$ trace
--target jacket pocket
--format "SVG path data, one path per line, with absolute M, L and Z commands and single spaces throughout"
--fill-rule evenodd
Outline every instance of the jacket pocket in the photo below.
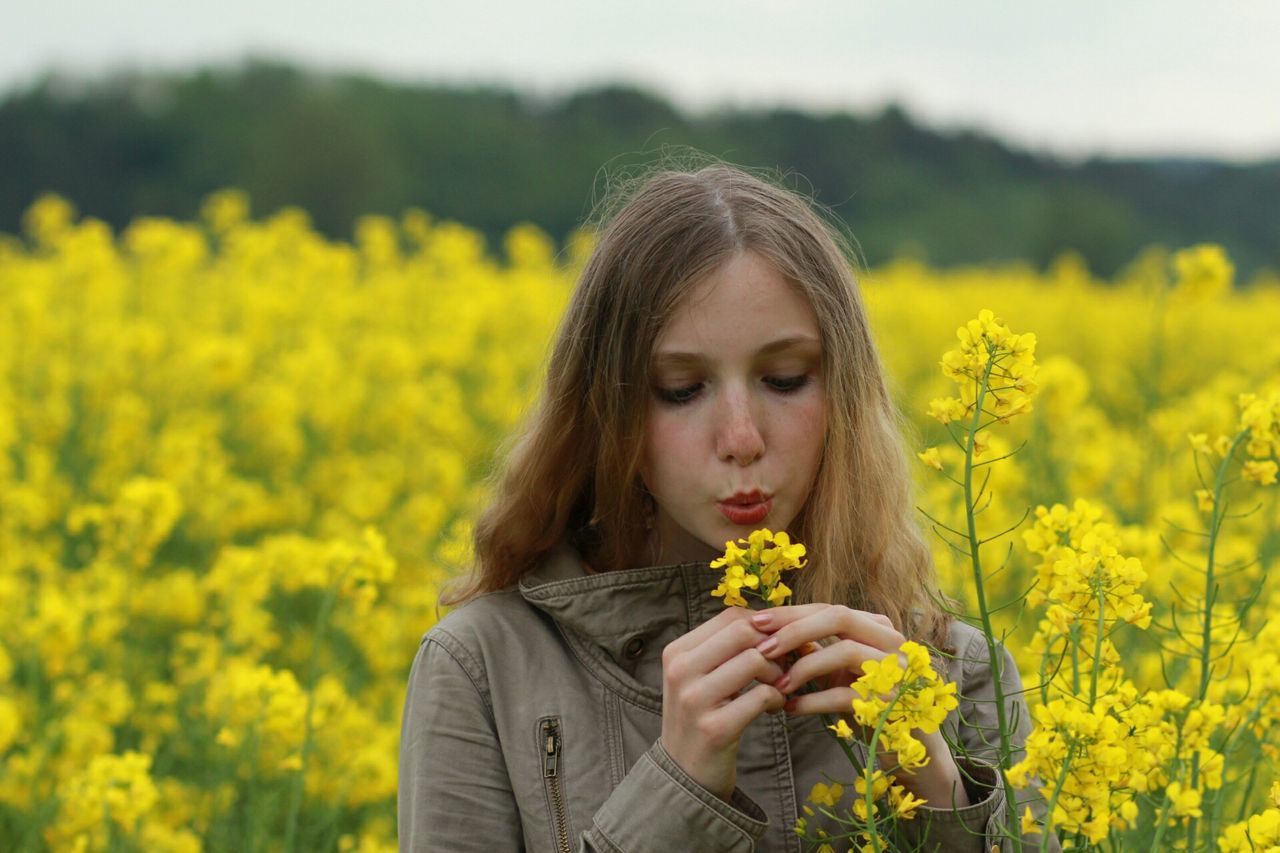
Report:
M 556 716 L 542 718 L 539 722 L 539 748 L 542 754 L 543 764 L 543 778 L 549 809 L 553 834 L 557 850 L 561 853 L 571 853 L 568 822 L 563 790 L 561 767 L 562 734 L 560 717 Z

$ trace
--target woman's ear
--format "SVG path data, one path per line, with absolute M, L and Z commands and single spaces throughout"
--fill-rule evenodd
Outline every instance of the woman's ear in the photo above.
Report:
M 654 529 L 658 509 L 656 501 L 641 480 L 641 487 L 643 491 L 644 525 L 645 529 L 649 531 Z

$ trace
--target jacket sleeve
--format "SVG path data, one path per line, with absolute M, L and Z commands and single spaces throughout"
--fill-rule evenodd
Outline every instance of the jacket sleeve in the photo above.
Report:
M 767 817 L 761 808 L 737 787 L 727 802 L 694 781 L 669 755 L 659 739 L 635 764 L 595 815 L 592 828 L 583 835 L 580 853 L 638 853 L 695 849 L 709 853 L 747 853 L 754 851 L 767 826 Z
M 398 826 L 400 851 L 466 851 L 520 850 L 524 848 L 518 810 L 490 709 L 482 697 L 483 691 L 449 650 L 429 636 L 421 643 L 412 667 L 403 711 L 399 757 Z
M 402 717 L 399 766 L 398 827 L 400 851 L 516 851 L 525 849 L 521 818 L 493 718 L 482 668 L 462 650 L 426 637 L 420 647 L 412 667 Z M 737 788 L 727 803 L 689 778 L 658 741 L 637 761 L 593 817 L 592 825 L 576 839 L 577 853 L 668 853 L 672 850 L 696 849 L 710 853 L 751 853 L 768 823 L 764 810 Z
M 1015 848 L 1006 828 L 1011 821 L 1017 827 L 1023 810 L 1029 806 L 1037 817 L 1043 819 L 1044 803 L 1036 790 L 1022 790 L 1011 815 L 998 765 L 999 730 L 995 683 L 983 634 L 976 634 L 961 653 L 963 678 L 959 709 L 959 743 L 955 745 L 955 757 L 971 805 L 955 810 L 944 804 L 919 809 L 914 820 L 902 823 L 905 833 L 914 839 L 926 838 L 922 849 L 948 851 L 1011 851 Z M 1007 649 L 1000 645 L 1000 677 L 1007 724 L 1012 725 L 1013 762 L 1022 760 L 1031 723 L 1017 666 Z M 1022 835 L 1023 849 L 1039 849 L 1041 838 L 1037 832 Z M 1048 844 L 1049 851 L 1061 851 L 1055 837 Z

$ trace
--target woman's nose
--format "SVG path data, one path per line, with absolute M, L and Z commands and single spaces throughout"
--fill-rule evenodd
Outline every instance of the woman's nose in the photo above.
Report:
M 721 415 L 718 419 L 717 444 L 717 457 L 723 461 L 746 465 L 751 464 L 763 454 L 765 447 L 763 437 L 748 395 L 744 392 L 726 394 Z

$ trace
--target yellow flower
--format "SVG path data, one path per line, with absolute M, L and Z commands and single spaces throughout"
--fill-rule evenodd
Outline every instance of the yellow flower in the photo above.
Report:
M 1276 483 L 1278 467 L 1276 462 L 1269 460 L 1262 461 L 1248 460 L 1243 463 L 1242 474 L 1245 478 L 1263 485 L 1271 485 Z
M 792 591 L 783 583 L 777 582 L 767 596 L 767 601 L 772 605 L 782 605 L 792 595 Z
M 937 447 L 930 447 L 927 450 L 917 453 L 918 458 L 928 465 L 940 471 L 942 470 L 942 464 Z
M 142 819 L 153 810 L 158 799 L 158 791 L 150 775 L 151 756 L 131 751 L 121 755 L 105 754 L 95 756 L 86 767 L 59 785 L 61 802 L 57 819 L 48 829 L 46 837 L 52 847 L 61 847 L 80 838 L 88 840 L 105 831 L 104 822 L 109 821 L 126 836 L 132 835 Z
M 741 565 L 733 565 L 728 567 L 721 583 L 710 593 L 715 597 L 724 597 L 726 605 L 746 607 L 747 603 L 741 592 L 744 587 L 754 589 L 759 585 L 760 581 L 758 574 L 749 574 Z
M 807 799 L 815 804 L 835 807 L 843 795 L 843 786 L 838 783 L 827 784 L 823 783 L 815 783 Z
M 928 414 L 944 425 L 964 418 L 968 411 L 964 403 L 959 399 L 947 397 L 949 398 L 936 398 L 930 401 Z
M 890 788 L 889 799 L 895 813 L 900 819 L 911 819 L 915 817 L 916 811 L 920 806 L 927 804 L 927 800 L 918 798 L 900 786 L 895 785 Z
M 1196 788 L 1185 789 L 1180 782 L 1174 782 L 1166 788 L 1166 795 L 1170 802 L 1174 814 L 1180 816 L 1198 818 L 1202 817 L 1201 807 L 1201 792 Z
M 1245 820 L 1227 827 L 1218 840 L 1218 849 L 1224 853 L 1255 853 L 1259 851 L 1274 852 L 1280 844 L 1280 808 L 1270 808 Z
M 888 790 L 891 781 L 886 774 L 878 770 L 872 770 L 871 780 L 872 799 L 880 799 Z M 855 789 L 859 797 L 865 797 L 867 793 L 867 783 L 865 774 L 859 774 L 855 781 Z
M 738 541 L 744 548 L 733 542 L 725 542 L 725 554 L 709 563 L 711 569 L 724 568 L 724 576 L 711 594 L 716 597 L 723 597 L 726 606 L 748 607 L 744 591 L 774 606 L 783 604 L 792 596 L 792 590 L 780 581 L 781 572 L 805 567 L 805 546 L 798 542 L 793 543 L 786 532 L 774 533 L 765 527 L 752 532 L 747 539 Z
M 944 375 L 957 383 L 960 393 L 960 398 L 936 398 L 930 402 L 929 415 L 945 424 L 961 419 L 977 404 L 979 394 L 983 394 L 983 412 L 1001 423 L 1008 423 L 1011 417 L 1032 411 L 1032 397 L 1038 390 L 1037 378 L 1039 369 L 1035 359 L 1036 338 L 1034 334 L 1015 334 L 988 309 L 982 309 L 976 318 L 957 330 L 958 348 L 944 353 L 940 364 Z M 983 450 L 975 450 L 975 455 L 980 455 Z
M 854 733 L 852 729 L 844 719 L 839 719 L 835 725 L 829 725 L 827 728 L 834 732 L 837 737 L 846 740 L 852 740 Z

